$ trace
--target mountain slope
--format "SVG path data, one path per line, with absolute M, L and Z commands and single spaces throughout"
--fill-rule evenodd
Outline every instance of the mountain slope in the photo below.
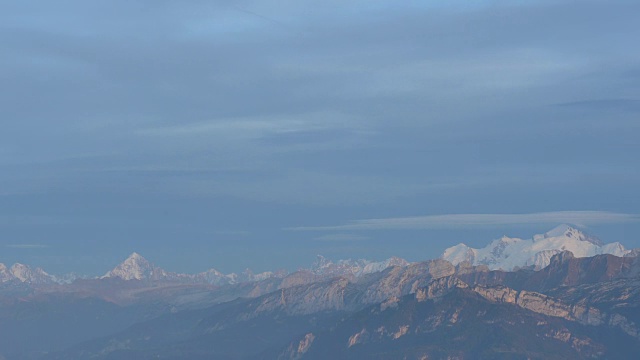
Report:
M 342 278 L 308 287 L 300 286 L 287 292 L 282 290 L 254 299 L 240 299 L 206 309 L 179 312 L 135 325 L 126 331 L 104 339 L 87 343 L 66 352 L 51 354 L 50 359 L 73 359 L 87 357 L 98 359 L 318 359 L 355 359 L 450 358 L 463 359 L 486 358 L 576 359 L 597 358 L 621 358 L 620 355 L 640 351 L 638 328 L 632 317 L 615 312 L 624 299 L 612 297 L 607 311 L 529 291 L 519 291 L 501 286 L 469 286 L 450 275 L 430 280 L 425 287 L 417 287 L 412 295 L 392 296 L 381 302 L 367 305 L 363 301 L 371 287 L 378 287 L 390 277 L 381 275 L 365 287 L 346 283 Z M 310 303 L 327 304 L 308 311 Z
M 620 358 L 620 354 L 629 354 L 640 350 L 640 341 L 616 329 L 597 328 L 534 312 L 509 304 L 493 302 L 481 297 L 471 289 L 455 289 L 441 298 L 423 301 L 411 296 L 406 296 L 390 307 L 374 306 L 353 314 L 329 328 L 306 334 L 293 342 L 280 353 L 279 359 L 475 359 L 573 359 L 596 358 Z

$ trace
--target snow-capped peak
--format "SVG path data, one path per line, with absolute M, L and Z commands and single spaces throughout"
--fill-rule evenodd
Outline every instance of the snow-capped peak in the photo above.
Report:
M 468 261 L 474 265 L 486 265 L 491 269 L 512 270 L 517 267 L 532 266 L 537 269 L 548 266 L 551 256 L 564 251 L 570 251 L 577 257 L 587 257 L 599 254 L 610 254 L 618 256 L 623 256 L 629 252 L 619 243 L 604 244 L 598 239 L 586 234 L 572 226 L 563 224 L 543 234 L 535 235 L 530 241 L 516 238 L 503 237 L 492 242 L 484 248 L 475 249 L 462 244 L 446 249 L 441 257 L 456 265 L 464 261 Z
M 538 235 L 534 236 L 534 240 L 540 239 L 541 237 L 545 239 L 552 238 L 562 237 L 569 238 L 581 241 L 586 241 L 598 246 L 604 246 L 601 240 L 595 237 L 586 234 L 575 227 L 567 224 L 562 224 L 551 230 L 542 235 Z
M 12 268 L 7 268 L 4 264 L 0 264 L 0 282 L 5 282 L 15 280 L 25 283 L 32 284 L 50 284 L 55 282 L 53 277 L 40 268 L 36 268 L 34 269 L 26 265 L 20 263 L 16 263 L 10 267 Z
M 334 263 L 330 260 L 323 256 L 318 254 L 317 256 L 316 254 L 316 260 L 313 264 L 311 270 L 315 272 L 320 272 L 324 269 L 326 269 L 334 265 Z
M 27 265 L 19 263 L 16 263 L 9 268 L 7 268 L 4 264 L 0 263 L 0 283 L 15 281 L 31 285 L 45 285 L 57 283 L 60 284 L 66 284 L 70 283 L 78 277 L 76 275 L 72 278 L 70 274 L 58 277 L 59 276 L 50 275 L 41 268 L 37 267 L 35 269 Z
M 543 236 L 546 238 L 563 236 L 568 233 L 570 234 L 574 232 L 579 232 L 579 231 L 570 225 L 566 224 L 561 224 L 550 230 L 544 233 Z
M 138 253 L 136 252 L 134 252 L 130 254 L 130 256 L 126 259 L 129 260 L 145 260 L 146 262 L 146 259 Z
M 112 278 L 116 277 L 125 280 L 138 280 L 149 279 L 160 274 L 157 273 L 164 272 L 160 268 L 155 268 L 151 263 L 139 254 L 134 251 L 129 257 L 103 276 L 103 278 Z
M 409 264 L 406 260 L 396 257 L 394 257 L 378 262 L 363 259 L 351 260 L 353 259 L 339 260 L 334 262 L 321 255 L 317 255 L 317 259 L 310 271 L 317 275 L 324 276 L 339 276 L 348 275 L 359 276 L 384 270 L 389 267 L 396 266 L 406 266 Z
M 255 274 L 248 269 L 239 275 L 234 273 L 229 274 L 225 274 L 213 268 L 203 272 L 195 274 L 186 274 L 170 272 L 156 266 L 139 254 L 134 251 L 127 259 L 103 276 L 101 278 L 119 278 L 125 280 L 139 280 L 162 281 L 185 283 L 207 283 L 215 285 L 222 285 L 263 280 L 276 275 L 270 272 Z
M 5 264 L 1 263 L 0 264 L 0 283 L 8 282 L 9 281 L 15 279 L 15 277 L 13 275 L 6 266 Z

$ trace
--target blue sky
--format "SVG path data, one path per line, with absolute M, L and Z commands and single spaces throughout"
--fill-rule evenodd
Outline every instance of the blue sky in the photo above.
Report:
M 447 2 L 387 1 L 297 1 L 215 1 L 3 2 L 0 6 L 0 102 L 2 127 L 0 134 L 0 263 L 19 261 L 44 267 L 47 271 L 101 273 L 135 250 L 168 270 L 193 272 L 215 267 L 223 271 L 305 266 L 319 253 L 332 258 L 361 257 L 380 259 L 395 255 L 418 261 L 438 256 L 446 247 L 462 242 L 477 246 L 504 234 L 528 237 L 570 220 L 606 241 L 620 241 L 628 247 L 640 247 L 640 159 L 640 46 L 640 4 L 636 1 L 461 1 Z M 404 225 L 406 218 L 419 219 L 420 225 Z

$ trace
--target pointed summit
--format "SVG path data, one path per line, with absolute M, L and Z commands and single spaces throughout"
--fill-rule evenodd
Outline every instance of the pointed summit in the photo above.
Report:
M 598 246 L 602 246 L 604 245 L 602 241 L 596 237 L 591 236 L 577 229 L 577 227 L 567 224 L 562 224 L 547 232 L 542 237 L 546 239 L 551 238 L 557 238 L 562 237 L 575 240 L 588 242 Z
M 132 252 L 124 261 L 125 262 L 146 262 L 148 263 L 147 259 L 143 257 L 143 256 L 136 252 Z
M 575 232 L 580 233 L 580 231 L 576 229 L 577 228 L 573 226 L 568 224 L 561 224 L 550 230 L 545 233 L 544 236 L 546 238 L 564 236 L 566 236 L 566 234 L 570 234 Z
M 136 266 L 142 268 L 144 268 L 153 267 L 151 263 L 145 258 L 136 252 L 133 252 L 128 258 L 124 260 L 122 264 L 126 264 L 132 266 Z
M 319 254 L 317 255 L 316 256 L 316 260 L 313 264 L 311 270 L 315 272 L 320 272 L 332 266 L 333 262 L 325 257 Z
M 152 264 L 139 254 L 137 252 L 133 252 L 129 257 L 113 269 L 103 276 L 103 278 L 120 278 L 124 280 L 137 280 L 150 279 L 162 269 L 156 269 Z

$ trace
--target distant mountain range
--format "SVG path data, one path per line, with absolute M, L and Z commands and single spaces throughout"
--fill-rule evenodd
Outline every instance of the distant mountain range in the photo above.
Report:
M 102 276 L 92 279 L 113 279 L 176 283 L 197 284 L 225 285 L 259 281 L 271 278 L 283 278 L 290 274 L 286 270 L 270 271 L 256 274 L 248 269 L 239 274 L 233 273 L 225 274 L 213 268 L 197 274 L 186 274 L 167 271 L 155 265 L 139 254 L 134 252 L 122 262 Z M 406 260 L 394 257 L 378 262 L 363 259 L 353 260 L 341 260 L 334 262 L 318 254 L 316 262 L 308 269 L 301 269 L 296 272 L 308 273 L 310 277 L 321 277 L 342 275 L 349 276 L 359 276 L 383 270 L 391 266 L 405 266 L 409 264 Z M 19 282 L 31 285 L 60 284 L 69 284 L 76 280 L 87 280 L 92 278 L 75 274 L 59 276 L 49 274 L 40 268 L 33 268 L 18 262 L 9 268 L 0 262 L 0 283 L 13 282 Z
M 570 226 L 562 226 L 528 240 L 502 238 L 479 250 L 460 245 L 446 250 L 443 258 L 413 263 L 395 257 L 378 263 L 365 260 L 343 260 L 334 262 L 320 256 L 311 268 L 290 272 L 223 274 L 214 270 L 192 275 L 166 272 L 135 253 L 101 277 L 62 283 L 40 269 L 33 270 L 23 265 L 0 268 L 0 359 L 16 360 L 39 359 L 329 359 L 614 359 L 633 358 L 640 350 L 640 259 L 637 251 L 630 251 L 615 243 L 606 245 Z
M 628 250 L 618 242 L 604 244 L 598 239 L 582 232 L 574 227 L 567 225 L 561 225 L 543 234 L 536 235 L 531 239 L 525 240 L 505 236 L 492 242 L 484 248 L 475 249 L 463 244 L 456 245 L 445 250 L 441 257 L 455 265 L 466 262 L 476 265 L 486 265 L 490 269 L 512 270 L 517 268 L 530 267 L 540 269 L 548 265 L 552 256 L 565 251 L 570 251 L 577 257 L 586 257 L 602 254 L 609 254 L 623 256 L 631 254 L 634 250 Z M 125 280 L 179 282 L 220 285 L 259 281 L 273 277 L 283 278 L 290 274 L 286 270 L 271 271 L 255 274 L 249 268 L 242 273 L 225 274 L 213 268 L 197 274 L 181 274 L 167 271 L 151 263 L 135 251 L 125 260 L 100 278 L 117 278 Z M 307 271 L 316 276 L 347 275 L 356 277 L 380 271 L 392 266 L 406 266 L 410 263 L 402 258 L 393 257 L 379 262 L 361 259 L 357 260 L 339 260 L 334 262 L 318 254 L 318 258 L 311 268 L 299 271 Z M 67 284 L 79 278 L 85 279 L 88 277 L 75 274 L 68 274 L 60 276 L 51 275 L 41 269 L 18 263 L 9 268 L 0 263 L 0 282 L 17 281 L 30 284 Z

